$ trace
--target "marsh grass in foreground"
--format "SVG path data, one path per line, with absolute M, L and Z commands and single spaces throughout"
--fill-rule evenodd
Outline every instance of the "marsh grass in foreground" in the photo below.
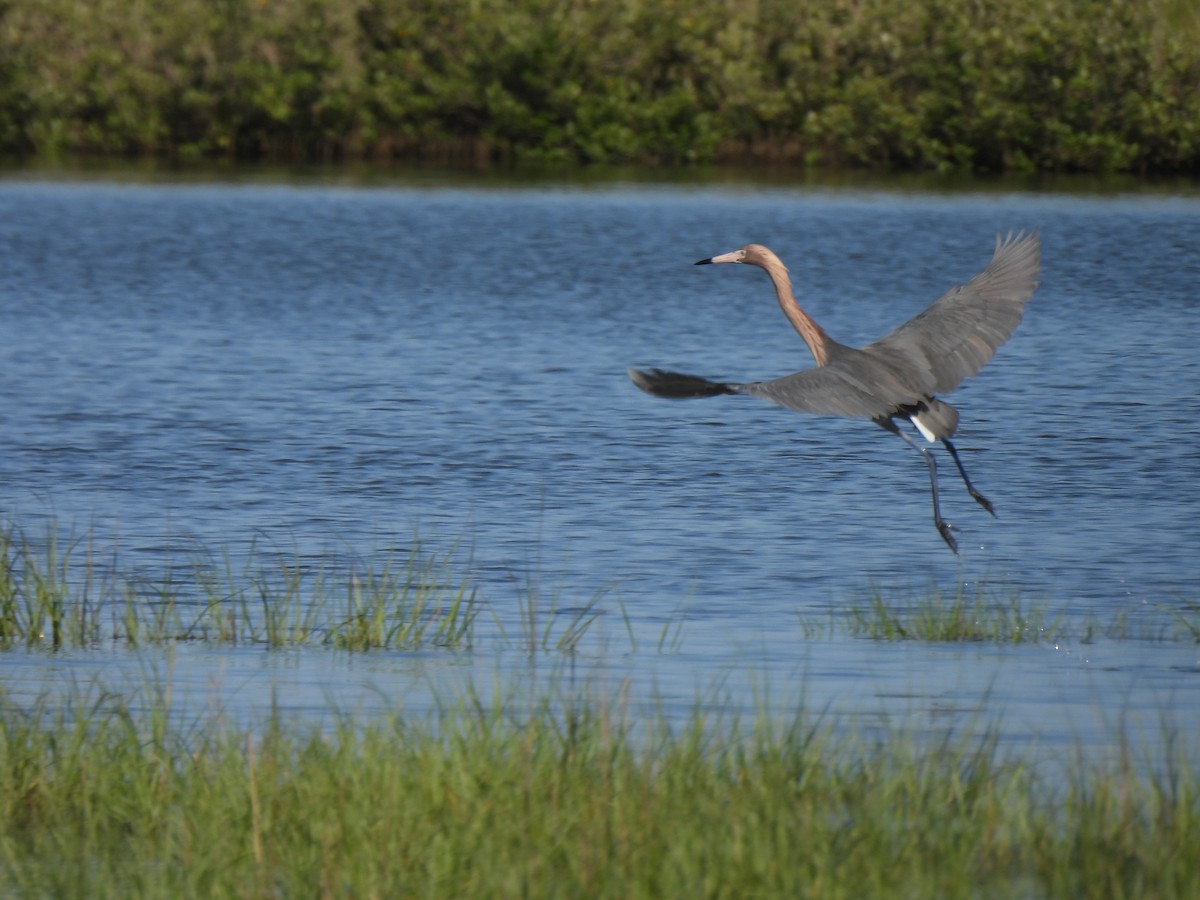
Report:
M 636 729 L 621 702 L 573 694 L 535 702 L 530 712 L 500 711 L 469 696 L 428 721 L 344 719 L 325 731 L 290 726 L 278 713 L 249 731 L 214 720 L 180 725 L 162 691 L 148 707 L 93 687 L 62 703 L 22 709 L 0 700 L 0 881 L 7 897 L 109 897 L 266 896 L 423 897 L 929 897 L 1200 897 L 1200 783 L 1182 757 L 1139 767 L 1134 753 L 1109 769 L 1079 766 L 1063 780 L 1044 781 L 1034 763 L 996 760 L 994 739 L 986 734 L 932 740 L 897 734 L 869 740 L 800 716 L 790 724 L 712 720 L 699 711 L 681 726 L 641 721 Z

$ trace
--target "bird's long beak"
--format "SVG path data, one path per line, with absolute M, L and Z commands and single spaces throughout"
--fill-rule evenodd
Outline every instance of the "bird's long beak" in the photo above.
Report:
M 730 252 L 709 258 L 698 260 L 694 265 L 711 264 L 734 263 L 741 262 L 744 254 L 742 250 L 736 250 Z

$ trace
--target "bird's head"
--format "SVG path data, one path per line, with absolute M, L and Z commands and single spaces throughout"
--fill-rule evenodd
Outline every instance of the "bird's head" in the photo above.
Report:
M 786 269 L 775 254 L 768 248 L 761 244 L 751 243 L 733 251 L 709 258 L 698 260 L 695 265 L 709 264 L 736 263 L 756 265 L 765 269 L 775 266 Z

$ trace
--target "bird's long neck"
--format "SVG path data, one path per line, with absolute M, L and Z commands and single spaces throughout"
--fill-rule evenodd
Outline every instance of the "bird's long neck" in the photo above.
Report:
M 772 281 L 780 307 L 788 319 L 808 346 L 818 366 L 824 366 L 828 359 L 829 337 L 823 330 L 800 306 L 794 296 L 789 276 L 785 266 L 776 260 L 774 264 L 764 267 Z

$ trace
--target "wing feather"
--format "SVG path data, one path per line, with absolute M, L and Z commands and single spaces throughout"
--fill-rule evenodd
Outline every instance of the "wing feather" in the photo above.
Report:
M 924 376 L 924 393 L 947 392 L 980 370 L 1011 335 L 1021 320 L 1024 308 L 1037 286 L 1040 256 L 1040 240 L 1036 232 L 1010 234 L 1004 240 L 997 235 L 995 253 L 986 268 L 964 285 L 953 288 L 919 314 L 878 340 L 861 348 L 865 354 L 901 361 L 904 372 Z
M 821 415 L 873 418 L 894 414 L 899 407 L 919 402 L 924 393 L 909 388 L 899 381 L 885 364 L 859 351 L 839 346 L 827 365 L 808 369 L 770 381 L 729 385 L 734 391 L 762 398 L 796 411 Z
M 909 391 L 889 390 L 882 386 L 893 382 L 878 361 L 866 357 L 853 364 L 854 356 L 864 356 L 858 351 L 839 346 L 832 362 L 828 366 L 812 368 L 769 381 L 746 383 L 720 382 L 694 375 L 658 369 L 640 370 L 630 369 L 628 373 L 634 384 L 647 393 L 666 399 L 693 399 L 728 394 L 744 394 L 758 397 L 802 413 L 871 418 L 892 413 L 899 406 L 919 401 L 922 397 Z

